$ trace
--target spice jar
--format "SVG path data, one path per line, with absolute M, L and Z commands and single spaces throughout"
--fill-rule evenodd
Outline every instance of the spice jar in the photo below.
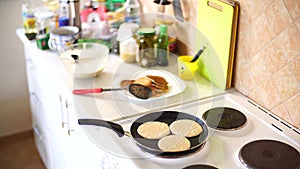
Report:
M 151 28 L 140 28 L 138 31 L 137 35 L 134 36 L 134 37 L 136 41 L 139 46 L 139 51 L 136 56 L 136 60 L 137 64 L 143 67 L 149 67 L 156 66 L 157 60 L 156 62 L 154 46 L 156 42 L 155 35 L 155 29 Z

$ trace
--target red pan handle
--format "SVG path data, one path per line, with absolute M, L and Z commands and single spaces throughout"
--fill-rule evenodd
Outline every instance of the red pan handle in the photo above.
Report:
M 73 94 L 81 94 L 96 93 L 101 93 L 103 90 L 103 88 L 95 88 L 93 89 L 81 89 L 73 90 Z

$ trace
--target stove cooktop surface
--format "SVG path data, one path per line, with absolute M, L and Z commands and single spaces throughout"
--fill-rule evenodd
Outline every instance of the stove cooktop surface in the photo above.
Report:
M 247 119 L 247 118 L 242 112 L 232 108 L 226 107 L 216 107 L 206 111 L 202 116 L 208 126 L 215 129 L 222 130 L 237 130 L 241 128 L 245 125 L 246 125 Z
M 148 153 L 143 151 L 131 141 L 130 152 L 128 152 L 128 157 L 140 157 L 144 159 L 150 160 L 153 165 L 158 168 L 181 168 L 200 165 L 205 165 L 217 168 L 248 168 L 244 161 L 242 161 L 239 156 L 241 150 L 245 149 L 244 146 L 252 142 L 263 140 L 279 141 L 291 147 L 298 153 L 294 154 L 295 158 L 299 158 L 300 144 L 300 134 L 299 130 L 281 120 L 277 117 L 260 107 L 250 100 L 238 93 L 230 93 L 225 95 L 207 99 L 172 108 L 166 110 L 176 111 L 188 113 L 196 116 L 204 121 L 208 117 L 204 113 L 211 111 L 216 112 L 211 117 L 215 116 L 219 118 L 223 117 L 225 122 L 222 122 L 222 124 L 229 120 L 234 121 L 233 124 L 234 129 L 225 129 L 229 126 L 222 126 L 221 130 L 215 125 L 208 122 L 209 134 L 208 138 L 204 146 L 198 151 L 189 155 L 185 155 L 181 157 L 169 158 L 163 158 L 158 156 L 154 156 Z M 144 160 L 133 158 L 137 165 L 144 169 L 143 161 Z M 217 109 L 225 109 L 231 110 L 225 113 L 227 114 L 218 113 Z M 124 124 L 124 128 L 130 129 L 130 124 Z M 239 114 L 233 117 L 232 114 Z M 271 162 L 266 160 L 266 163 Z
M 271 140 L 258 140 L 248 143 L 241 148 L 239 152 L 239 158 L 242 163 L 246 166 L 250 168 L 274 169 L 287 169 L 294 168 L 296 169 L 300 167 L 300 155 L 298 151 L 296 149 L 289 145 L 285 143 L 279 141 Z

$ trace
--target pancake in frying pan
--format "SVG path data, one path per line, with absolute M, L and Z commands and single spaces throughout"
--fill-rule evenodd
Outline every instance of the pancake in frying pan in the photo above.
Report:
M 170 134 L 170 130 L 168 124 L 167 124 L 163 122 L 155 121 L 151 121 L 144 123 L 139 126 L 137 130 L 138 134 L 145 138 L 150 139 L 159 139 Z

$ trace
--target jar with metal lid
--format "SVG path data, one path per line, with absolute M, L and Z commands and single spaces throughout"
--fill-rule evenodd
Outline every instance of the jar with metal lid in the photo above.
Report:
M 156 66 L 157 62 L 155 56 L 155 51 L 154 46 L 156 42 L 155 33 L 155 29 L 151 28 L 140 28 L 138 31 L 138 32 L 134 37 L 136 41 L 139 46 L 139 52 L 137 52 L 136 59 L 137 64 L 143 67 L 151 67 Z

